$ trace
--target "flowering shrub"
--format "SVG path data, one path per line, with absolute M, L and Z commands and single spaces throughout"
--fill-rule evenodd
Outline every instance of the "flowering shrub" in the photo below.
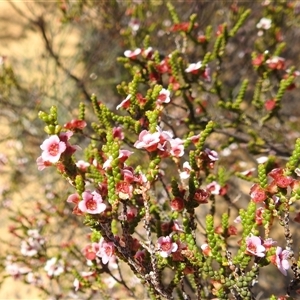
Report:
M 297 249 L 299 245 L 292 236 L 300 216 L 291 217 L 300 198 L 299 172 L 300 140 L 297 132 L 289 138 L 294 140 L 283 151 L 275 141 L 284 143 L 293 121 L 281 114 L 285 95 L 295 88 L 298 73 L 293 66 L 288 66 L 283 54 L 284 45 L 278 36 L 279 27 L 273 10 L 280 9 L 276 13 L 288 14 L 295 8 L 289 2 L 276 5 L 264 4 L 266 17 L 261 17 L 253 26 L 257 32 L 256 50 L 251 53 L 248 72 L 241 74 L 234 91 L 222 73 L 227 67 L 228 52 L 233 40 L 245 38 L 239 32 L 246 26 L 251 10 L 233 5 L 228 9 L 232 19 L 231 24 L 221 23 L 214 30 L 210 25 L 200 30 L 196 14 L 191 15 L 188 21 L 181 22 L 172 4 L 167 4 L 172 21 L 166 31 L 179 40 L 176 49 L 166 53 L 151 44 L 151 36 L 147 34 L 136 48 L 127 49 L 118 60 L 129 72 L 131 79 L 118 85 L 119 102 L 113 110 L 92 95 L 89 104 L 81 103 L 76 116 L 65 124 L 59 122 L 59 108 L 52 106 L 49 112 L 39 111 L 39 118 L 46 123 L 45 132 L 49 135 L 41 144 L 41 156 L 37 158 L 37 168 L 43 172 L 50 167 L 55 167 L 60 175 L 69 182 L 74 191 L 65 199 L 72 211 L 67 217 L 82 221 L 88 232 L 89 241 L 82 246 L 66 245 L 72 260 L 61 254 L 51 257 L 49 252 L 45 254 L 46 241 L 39 229 L 26 231 L 28 238 L 22 242 L 21 253 L 25 256 L 36 257 L 49 278 L 57 278 L 72 274 L 74 293 L 104 298 L 107 278 L 113 279 L 112 286 L 123 285 L 128 297 L 137 295 L 134 286 L 120 271 L 125 264 L 142 283 L 149 298 L 156 299 L 259 299 L 262 295 L 261 272 L 269 272 L 269 286 L 281 281 L 283 295 L 268 294 L 269 299 L 286 299 L 297 292 L 300 276 L 300 265 Z M 7 271 L 14 277 L 27 275 L 43 290 L 42 279 L 28 269 L 17 267 L 13 257 L 6 260 Z M 135 19 L 130 25 L 137 43 L 142 25 Z M 86 137 L 82 145 L 74 145 L 76 137 Z M 70 293 L 60 290 L 57 295 L 70 297 Z M 246 152 L 247 159 L 237 159 Z M 286 156 L 286 161 L 279 156 Z

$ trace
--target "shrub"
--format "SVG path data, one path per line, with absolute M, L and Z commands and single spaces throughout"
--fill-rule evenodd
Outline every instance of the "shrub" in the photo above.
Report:
M 128 74 L 116 88 L 121 99 L 115 109 L 91 94 L 90 103 L 80 103 L 77 115 L 64 124 L 59 121 L 59 109 L 53 105 L 48 112 L 40 111 L 39 118 L 46 123 L 45 130 L 48 136 L 41 145 L 41 156 L 36 160 L 39 171 L 54 165 L 60 175 L 70 183 L 74 190 L 67 198 L 68 206 L 60 203 L 53 212 L 39 204 L 39 216 L 33 222 L 21 217 L 22 234 L 13 233 L 22 239 L 23 255 L 31 257 L 30 268 L 44 268 L 49 278 L 57 283 L 57 290 L 51 293 L 37 277 L 34 284 L 59 298 L 70 296 L 70 274 L 74 276 L 74 291 L 89 297 L 114 297 L 117 289 L 126 289 L 121 297 L 142 297 L 145 290 L 151 299 L 258 299 L 262 297 L 273 299 L 285 299 L 296 294 L 300 276 L 297 239 L 293 238 L 299 221 L 297 202 L 300 196 L 299 181 L 299 167 L 300 143 L 296 118 L 284 108 L 291 100 L 299 73 L 287 58 L 290 54 L 283 40 L 290 23 L 296 16 L 297 5 L 293 3 L 266 3 L 251 9 L 242 4 L 221 5 L 206 28 L 194 13 L 182 21 L 171 2 L 166 5 L 172 22 L 150 21 L 148 15 L 157 9 L 154 3 L 134 2 L 130 8 L 131 19 L 127 28 L 122 29 L 124 44 L 133 46 L 118 59 Z M 58 216 L 69 223 L 67 231 L 77 229 L 70 243 L 52 252 L 42 233 L 44 224 Z M 87 234 L 90 240 L 83 245 L 82 230 L 78 235 L 78 219 L 90 230 Z M 28 269 L 11 272 L 14 277 L 34 274 Z M 14 257 L 6 260 L 8 270 L 15 268 Z M 133 281 L 124 272 L 127 267 L 139 280 Z M 110 284 L 114 287 L 110 293 L 105 286 Z M 224 20 L 218 22 L 218 16 L 223 14 Z M 80 146 L 73 142 L 75 136 Z M 210 8 L 214 5 L 201 4 Z M 67 207 L 72 207 L 72 215 Z

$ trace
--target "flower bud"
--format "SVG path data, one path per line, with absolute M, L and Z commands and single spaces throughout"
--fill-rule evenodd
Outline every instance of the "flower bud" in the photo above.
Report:
M 48 122 L 49 122 L 48 114 L 42 111 L 41 110 L 38 114 L 38 117 L 43 121 L 47 123 Z
M 55 128 L 54 133 L 58 135 L 60 132 L 62 128 L 60 125 L 56 125 Z
M 49 135 L 53 135 L 55 130 L 54 126 L 52 125 L 48 125 L 44 127 L 44 131 Z

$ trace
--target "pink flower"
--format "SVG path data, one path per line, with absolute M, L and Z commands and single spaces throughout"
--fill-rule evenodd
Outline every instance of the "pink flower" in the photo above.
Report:
M 126 214 L 127 220 L 128 222 L 129 220 L 129 222 L 134 220 L 138 213 L 137 209 L 134 207 L 128 207 L 127 210 Z
M 159 132 L 151 133 L 149 131 L 145 130 L 143 130 L 139 135 L 138 141 L 135 142 L 134 147 L 137 147 L 135 148 L 140 149 L 145 148 L 147 151 L 152 152 L 156 150 L 160 141 L 160 134 Z
M 140 173 L 138 174 L 136 174 L 134 178 L 134 181 L 139 184 L 142 185 L 146 183 L 148 182 L 146 181 L 148 181 L 146 176 L 144 175 L 146 174 Z
M 220 184 L 215 181 L 214 181 L 210 183 L 209 183 L 206 188 L 208 189 L 206 190 L 209 190 L 211 194 L 216 195 L 220 195 L 221 191 L 221 187 Z
M 176 139 L 170 139 L 169 141 L 171 146 L 170 153 L 172 156 L 177 157 L 182 157 L 184 154 L 184 149 L 183 140 L 179 138 L 174 138 Z
M 246 252 L 247 254 L 256 256 L 260 257 L 264 257 L 265 255 L 265 253 L 264 253 L 266 249 L 265 248 L 262 244 L 262 241 L 260 237 L 254 236 L 253 235 L 246 238 L 246 247 L 247 245 Z
M 8 260 L 8 261 L 5 262 L 5 271 L 11 276 L 16 279 L 17 279 L 21 276 L 25 274 L 27 274 L 32 271 L 29 267 L 25 266 L 21 266 L 16 263 L 12 263 L 14 262 Z
M 281 188 L 286 188 L 292 184 L 294 180 L 293 178 L 284 174 L 284 170 L 280 168 L 276 168 L 274 169 L 267 174 L 274 179 L 276 183 L 276 185 L 280 187 Z
M 161 256 L 165 258 L 169 256 L 172 253 L 177 251 L 178 247 L 178 246 L 176 243 L 172 242 L 172 240 L 170 236 L 165 237 L 161 236 L 163 237 L 158 238 L 157 242 L 158 246 L 158 249 Z
M 256 67 L 260 67 L 263 63 L 265 58 L 264 55 L 265 54 L 259 54 L 257 55 L 256 56 L 256 57 L 252 59 L 252 65 Z
M 202 249 L 204 255 L 206 256 L 210 256 L 212 255 L 210 246 L 206 243 L 205 243 L 201 245 L 201 249 Z
M 67 199 L 67 202 L 70 203 L 74 203 L 75 205 L 74 209 L 73 207 L 73 211 L 72 213 L 76 215 L 83 215 L 83 213 L 78 207 L 78 205 L 81 199 L 78 193 L 74 193 L 74 194 L 69 195 Z
M 265 207 L 261 207 L 257 208 L 257 209 L 255 213 L 255 220 L 257 225 L 262 225 L 263 221 L 263 213 L 265 209 L 263 208 Z
M 111 168 L 111 164 L 113 160 L 113 158 L 114 157 L 110 156 L 109 157 L 103 164 L 103 169 L 106 170 L 109 168 Z
M 92 260 L 96 259 L 96 255 L 100 248 L 98 243 L 93 243 L 86 245 L 83 249 L 82 251 L 84 256 L 85 256 L 87 260 Z
M 36 273 L 30 272 L 26 274 L 26 283 L 30 283 L 29 284 L 34 286 L 39 287 L 43 285 L 42 277 L 38 274 Z
M 64 132 L 60 133 L 59 138 L 61 141 L 65 143 L 66 147 L 65 154 L 70 155 L 72 155 L 76 150 L 80 150 L 81 148 L 79 146 L 75 145 L 74 146 L 69 143 L 68 140 L 72 137 L 73 133 L 72 131 L 66 131 L 68 132 Z
M 170 91 L 166 89 L 163 88 L 160 92 L 158 98 L 157 97 L 157 102 L 158 104 L 165 103 L 169 103 L 171 101 L 170 96 Z
M 180 87 L 180 83 L 178 81 L 175 77 L 176 76 L 170 76 L 169 79 L 169 84 L 173 85 L 172 86 L 172 90 L 174 91 L 177 91 Z
M 78 208 L 83 212 L 93 214 L 99 214 L 106 210 L 106 206 L 103 202 L 101 195 L 95 191 L 91 193 L 89 190 L 84 192 L 83 192 L 82 196 L 83 200 L 78 203 Z
M 44 162 L 46 162 L 55 163 L 59 161 L 61 154 L 65 151 L 67 147 L 65 143 L 62 141 L 60 139 L 57 135 L 53 135 L 51 136 L 45 140 L 40 147 L 43 151 L 41 156 Z
M 271 238 L 267 238 L 267 239 L 263 241 L 263 246 L 265 247 L 266 251 L 267 251 L 278 242 L 275 241 Z
M 153 55 L 154 52 L 152 47 L 148 47 L 148 48 L 143 50 L 143 54 L 146 58 L 151 59 Z
M 29 236 L 27 240 L 22 240 L 21 243 L 21 252 L 24 256 L 28 256 L 31 257 L 35 255 L 42 249 L 42 245 L 45 243 L 45 239 L 39 234 L 38 230 L 36 230 L 32 229 L 27 231 L 28 236 Z
M 248 169 L 240 173 L 242 175 L 248 177 L 252 176 L 254 172 L 256 169 L 255 168 L 251 168 L 249 169 Z
M 178 221 L 174 220 L 173 222 L 172 220 L 172 225 L 173 223 L 171 230 L 172 228 L 172 231 L 180 232 L 184 232 L 184 230 L 182 226 L 180 225 Z
M 119 155 L 118 157 L 120 162 L 124 163 L 128 158 L 130 155 L 134 153 L 134 152 L 124 149 L 120 149 L 119 151 Z
M 78 193 L 74 193 L 74 194 L 69 195 L 67 199 L 67 202 L 70 203 L 78 204 L 80 200 L 80 195 L 79 197 Z
M 202 63 L 200 60 L 199 62 L 190 64 L 185 70 L 186 73 L 198 74 L 199 69 L 202 67 Z
M 277 246 L 275 255 L 270 258 L 271 262 L 276 265 L 279 270 L 283 275 L 287 276 L 287 271 L 289 268 L 290 267 L 289 264 L 288 260 L 287 260 L 289 256 L 289 251 L 287 250 L 282 250 L 282 248 Z
M 157 128 L 156 128 L 160 135 L 160 144 L 163 144 L 167 141 L 171 140 L 173 138 L 173 134 L 169 131 L 163 131 L 158 125 Z
M 184 201 L 185 200 L 179 197 L 174 197 L 176 198 L 173 198 L 170 204 L 170 205 L 172 209 L 172 210 L 181 212 L 183 210 L 185 206 Z
M 172 134 L 171 132 L 161 130 L 157 125 L 157 132 L 151 134 L 148 130 L 143 130 L 139 135 L 138 141 L 135 142 L 134 146 L 138 149 L 144 148 L 149 152 L 158 151 L 158 154 L 162 157 L 166 157 L 171 154 L 174 156 L 178 157 L 183 155 L 183 141 L 179 138 L 172 140 Z M 173 142 L 173 148 L 172 153 L 170 153 L 171 147 L 171 141 Z
M 199 36 L 198 34 L 197 41 L 201 43 L 206 43 L 207 41 L 207 39 L 205 35 L 201 34 Z
M 190 173 L 192 169 L 188 161 L 187 161 L 183 163 L 183 171 L 179 174 L 181 179 L 184 180 L 184 179 L 188 179 L 190 177 Z
M 173 135 L 172 133 L 168 131 L 164 131 L 158 126 L 157 125 L 157 130 L 160 136 L 160 138 L 159 136 L 160 141 L 158 145 L 159 155 L 162 157 L 166 157 L 169 155 L 170 147 L 170 142 L 173 137 Z
M 214 162 L 218 160 L 219 159 L 218 157 L 218 153 L 216 151 L 208 149 L 207 147 L 204 151 L 209 159 L 210 161 Z
M 91 165 L 89 163 L 82 160 L 78 160 L 80 161 L 76 162 L 77 169 L 78 167 L 81 171 L 86 172 L 88 167 Z
M 199 204 L 203 204 L 208 203 L 208 200 L 210 195 L 210 191 L 205 189 L 200 188 L 196 189 L 196 190 L 194 194 L 193 200 L 197 202 Z
M 143 51 L 139 48 L 136 49 L 132 51 L 133 50 L 127 50 L 124 52 L 124 56 L 131 59 L 134 59 Z
M 285 59 L 281 57 L 275 56 L 271 57 L 270 59 L 266 60 L 266 63 L 270 69 L 275 70 L 284 70 L 285 68 Z
M 268 111 L 272 111 L 276 106 L 276 100 L 274 99 L 268 99 L 264 104 L 265 109 Z
M 241 216 L 237 216 L 234 220 L 234 223 L 239 224 L 240 224 L 242 220 L 241 221 Z
M 121 173 L 123 176 L 124 181 L 130 184 L 131 183 L 134 181 L 134 175 L 132 170 L 127 167 L 128 168 L 123 168 L 125 169 L 121 170 Z
M 113 137 L 115 138 L 119 138 L 117 139 L 123 140 L 124 138 L 124 134 L 121 127 L 114 127 L 113 130 Z
M 238 232 L 236 227 L 232 225 L 229 225 L 228 230 L 228 234 L 229 236 L 236 235 L 237 235 Z
M 250 189 L 250 196 L 252 200 L 256 203 L 262 202 L 267 199 L 267 195 L 264 189 L 259 186 L 258 184 L 254 184 Z
M 123 181 L 121 181 L 116 184 L 116 193 L 118 194 L 119 198 L 124 200 L 128 199 L 132 197 L 133 187 L 133 186 L 129 184 L 130 183 Z
M 147 100 L 141 93 L 137 93 L 136 96 L 137 101 L 140 106 L 144 106 L 146 104 Z
M 44 269 L 47 273 L 49 277 L 55 277 L 61 275 L 64 271 L 64 263 L 61 259 L 59 260 L 55 256 L 47 261 L 45 266 Z
M 111 242 L 106 242 L 103 237 L 100 239 L 99 246 L 99 251 L 97 252 L 97 256 L 101 258 L 103 264 L 107 264 L 112 257 L 113 259 L 115 252 L 115 248 L 113 243 Z
M 119 110 L 117 109 L 122 108 L 126 109 L 130 106 L 130 102 L 131 94 L 130 94 L 118 105 L 117 105 L 116 109 Z
M 211 69 L 207 66 L 206 66 L 202 74 L 201 74 L 203 79 L 207 82 L 211 82 L 211 78 L 210 73 L 211 75 Z
M 47 167 L 52 165 L 52 163 L 48 161 L 44 161 L 41 155 L 40 157 L 38 157 L 36 161 L 38 168 L 39 171 L 41 171 L 45 169 Z
M 171 71 L 171 67 L 169 61 L 169 57 L 166 58 L 160 62 L 160 64 L 156 66 L 157 71 L 162 74 L 165 73 L 169 73 L 167 72 Z
M 23 240 L 22 242 L 21 240 L 21 251 L 22 255 L 31 257 L 37 254 L 41 247 L 39 243 L 36 243 L 33 239 L 29 239 L 28 241 Z
M 199 140 L 200 138 L 200 134 L 196 134 L 198 135 L 194 135 L 188 138 L 188 140 L 192 141 L 195 145 Z
M 145 261 L 146 255 L 146 251 L 144 250 L 138 250 L 134 256 L 134 259 L 139 262 L 142 263 L 143 263 L 144 259 Z
M 187 32 L 189 28 L 190 24 L 189 22 L 184 22 L 180 23 L 177 23 L 173 25 L 170 29 L 170 31 L 182 31 Z M 196 28 L 196 23 L 195 26 Z
M 83 120 L 74 119 L 64 125 L 64 128 L 68 129 L 72 131 L 81 130 L 86 127 L 87 123 Z

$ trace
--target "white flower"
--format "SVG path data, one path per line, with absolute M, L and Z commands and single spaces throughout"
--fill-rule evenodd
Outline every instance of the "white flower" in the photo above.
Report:
M 190 64 L 185 70 L 186 73 L 194 73 L 202 67 L 202 63 L 200 60 L 199 62 Z
M 184 180 L 184 179 L 188 179 L 190 177 L 190 173 L 192 169 L 188 161 L 186 161 L 185 163 L 184 161 L 183 167 L 183 171 L 179 174 L 181 179 Z
M 267 162 L 268 161 L 268 157 L 267 156 L 263 156 L 256 159 L 256 160 L 258 164 L 262 164 Z
M 272 20 L 267 18 L 263 18 L 257 23 L 256 27 L 259 29 L 262 29 L 267 30 L 271 28 Z
M 56 276 L 58 276 L 64 272 L 64 263 L 62 260 L 58 260 L 55 256 L 47 261 L 45 266 L 44 269 L 47 273 L 49 277 Z
M 103 169 L 106 170 L 111 167 L 111 164 L 113 160 L 113 157 L 112 156 L 108 156 L 110 157 L 105 161 L 103 165 Z

